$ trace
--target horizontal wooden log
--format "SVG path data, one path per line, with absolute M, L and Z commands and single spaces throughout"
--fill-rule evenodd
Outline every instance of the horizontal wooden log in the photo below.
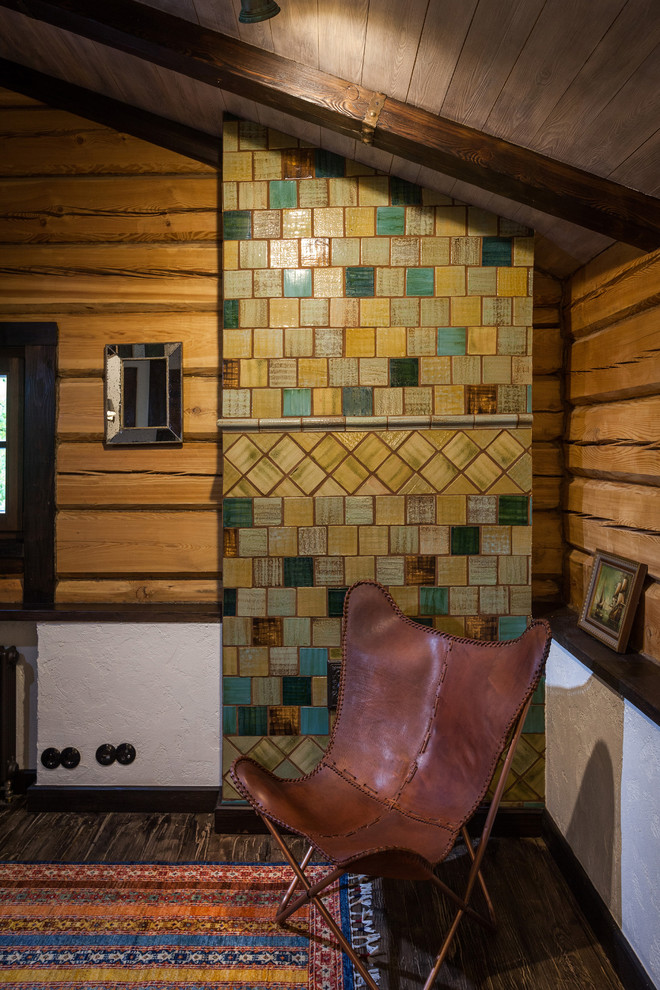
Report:
M 214 505 L 219 509 L 222 501 L 222 488 L 221 477 L 205 476 L 181 476 L 166 474 L 151 474 L 137 471 L 131 474 L 61 475 L 57 478 L 56 497 L 58 508 L 79 507 L 111 507 L 134 506 L 166 508 L 170 507 L 185 508 Z
M 221 471 L 221 452 L 216 431 L 215 436 L 205 442 L 188 442 L 179 447 L 159 446 L 127 446 L 107 447 L 101 442 L 64 442 L 59 444 L 57 451 L 57 470 L 59 474 L 103 473 L 128 474 L 136 471 L 175 474 L 201 477 L 219 475 Z
M 216 33 L 131 0 L 109 0 L 92 8 L 83 0 L 0 0 L 5 6 L 215 86 L 336 131 L 351 138 L 360 138 L 365 121 L 375 126 L 374 147 L 434 169 L 610 236 L 652 250 L 660 241 L 660 202 L 637 192 L 397 100 L 385 98 L 379 117 L 368 117 L 374 93 L 357 84 Z
M 532 538 L 533 546 L 552 548 L 561 548 L 562 542 L 562 516 L 560 512 L 556 510 L 547 510 L 545 511 L 534 511 L 532 518 Z
M 582 609 L 587 593 L 591 570 L 594 558 L 593 554 L 572 547 L 566 555 L 566 578 L 567 604 L 578 612 Z
M 42 102 L 21 92 L 17 92 L 13 89 L 5 86 L 0 86 L 0 107 L 7 108 L 21 108 L 38 106 Z
M 539 375 L 534 377 L 532 385 L 532 408 L 535 415 L 538 412 L 559 412 L 563 410 L 563 405 L 561 391 L 561 379 L 557 376 L 543 376 Z
M 7 604 L 22 603 L 23 595 L 23 585 L 21 576 L 10 576 L 6 577 L 2 576 L 0 579 L 0 602 Z
M 535 326 L 533 336 L 533 376 L 554 374 L 562 370 L 564 361 L 564 343 L 559 325 L 547 328 Z
M 533 576 L 532 581 L 532 598 L 534 602 L 544 602 L 560 604 L 563 600 L 563 586 L 560 577 L 554 578 L 545 577 L 537 578 Z
M 103 381 L 99 379 L 71 379 L 60 380 L 57 433 L 59 438 L 98 439 L 104 437 L 104 414 Z M 220 383 L 218 378 L 184 377 L 183 390 L 183 422 L 184 440 L 218 437 L 217 423 L 220 407 Z
M 659 462 L 660 458 L 660 444 L 640 445 L 628 442 L 609 441 L 601 444 L 566 444 L 567 469 L 570 473 L 582 477 L 599 478 L 609 480 L 618 480 L 647 485 L 660 486 Z
M 216 241 L 219 235 L 218 182 L 215 176 L 146 176 L 135 177 L 51 177 L 46 183 L 43 178 L 20 181 L 13 179 L 0 180 L 0 242 L 21 243 L 76 243 L 200 241 Z
M 554 304 L 559 305 L 562 300 L 562 282 L 558 279 L 544 272 L 540 272 L 535 267 L 533 281 L 533 298 L 535 306 L 545 306 Z
M 557 326 L 561 320 L 561 311 L 559 305 L 551 305 L 547 306 L 533 306 L 533 324 L 535 328 L 548 327 L 548 328 Z
M 221 582 L 217 579 L 200 579 L 196 577 L 189 577 L 170 580 L 144 579 L 100 579 L 96 580 L 74 579 L 63 579 L 58 582 L 56 590 L 56 603 L 139 603 L 176 603 L 199 602 L 214 603 L 221 600 L 222 594 Z
M 534 512 L 541 510 L 555 509 L 560 508 L 562 477 L 537 477 L 533 477 L 532 490 L 533 506 Z
M 566 494 L 566 506 L 569 511 L 580 513 L 586 516 L 606 521 L 620 528 L 633 529 L 646 532 L 650 535 L 660 535 L 660 489 L 655 487 L 583 478 L 573 478 L 568 484 Z
M 74 314 L 56 313 L 51 315 L 59 327 L 58 372 L 62 377 L 79 376 L 103 377 L 104 369 L 104 350 L 106 344 L 120 344 L 142 342 L 166 342 L 181 341 L 183 345 L 183 365 L 185 374 L 217 375 L 220 364 L 220 351 L 221 333 L 217 312 L 189 313 L 160 313 L 156 316 L 137 312 L 109 315 L 105 313 Z
M 57 513 L 56 537 L 58 576 L 62 578 L 83 575 L 109 577 L 135 575 L 150 577 L 163 577 L 167 575 L 216 576 L 221 572 L 220 519 L 217 511 L 170 511 L 64 510 Z
M 656 580 L 660 579 L 660 539 L 657 535 L 626 528 L 620 528 L 605 520 L 597 519 L 569 512 L 565 520 L 565 534 L 567 543 L 571 546 L 592 553 L 600 549 L 634 560 L 647 563 L 650 577 Z
M 563 473 L 563 454 L 562 447 L 557 443 L 550 443 L 541 442 L 533 444 L 532 455 L 533 477 L 546 476 L 562 477 Z
M 582 286 L 571 291 L 570 304 L 566 311 L 566 323 L 568 332 L 575 338 L 580 338 L 622 320 L 660 305 L 660 251 L 656 251 L 632 262 L 622 269 L 615 270 L 614 274 L 604 274 L 602 282 L 583 295 L 577 296 L 584 290 Z
M 563 563 L 563 551 L 562 547 L 552 547 L 536 546 L 533 541 L 532 548 L 532 575 L 537 578 L 544 577 L 552 577 L 558 579 L 562 573 Z
M 564 412 L 535 412 L 533 417 L 532 432 L 534 445 L 538 442 L 549 442 L 560 439 L 563 435 L 564 423 Z
M 660 419 L 660 395 L 635 400 L 607 403 L 591 406 L 580 406 L 571 411 L 568 426 L 568 439 L 573 443 L 586 443 L 593 444 L 615 442 L 629 442 L 633 444 L 655 444 L 658 440 L 658 423 Z
M 660 304 L 658 306 L 611 325 L 596 333 L 575 341 L 570 350 L 570 369 L 568 377 L 568 399 L 573 404 L 600 402 L 660 393 Z
M 630 265 L 645 256 L 645 252 L 621 242 L 616 242 L 590 261 L 580 266 L 572 274 L 567 284 L 566 302 L 570 305 L 585 297 L 598 288 L 605 282 L 623 276 Z M 549 271 L 554 275 L 554 269 L 550 267 Z

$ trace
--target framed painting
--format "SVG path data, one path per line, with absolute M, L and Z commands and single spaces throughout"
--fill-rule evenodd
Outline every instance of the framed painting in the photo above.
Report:
M 647 570 L 647 565 L 614 555 L 597 549 L 586 597 L 578 623 L 581 628 L 617 652 L 625 652 L 634 616 Z

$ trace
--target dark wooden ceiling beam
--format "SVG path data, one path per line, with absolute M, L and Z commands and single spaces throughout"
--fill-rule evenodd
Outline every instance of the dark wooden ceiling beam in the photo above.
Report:
M 139 138 L 219 169 L 221 164 L 221 141 L 219 137 L 210 135 L 174 121 L 99 94 L 48 75 L 0 58 L 0 85 L 50 105 Z
M 209 30 L 131 0 L 108 0 L 92 5 L 86 0 L 0 0 L 1 5 L 128 53 L 359 140 L 370 122 L 368 115 L 377 94 L 358 85 Z M 374 146 L 576 224 L 649 251 L 660 247 L 660 200 L 402 102 L 385 97 L 372 137 Z

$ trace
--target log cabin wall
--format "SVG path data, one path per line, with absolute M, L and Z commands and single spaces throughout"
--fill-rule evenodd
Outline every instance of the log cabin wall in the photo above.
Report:
M 56 569 L 58 602 L 216 602 L 219 598 L 220 574 L 219 525 L 221 482 L 216 421 L 219 415 L 218 228 L 217 170 L 176 153 L 0 89 L 0 128 L 3 152 L 0 161 L 0 249 L 3 278 L 0 313 L 4 321 L 55 321 L 59 328 L 58 371 Z M 180 448 L 104 448 L 103 361 L 106 343 L 183 341 L 184 443 Z M 20 599 L 20 577 L 0 577 L 0 601 Z
M 595 549 L 602 549 L 648 564 L 648 577 L 635 619 L 630 646 L 660 660 L 660 472 L 658 429 L 660 414 L 660 252 L 642 255 L 618 244 L 578 271 L 569 282 L 566 303 L 566 323 L 571 342 L 567 373 L 567 396 L 570 406 L 565 448 L 568 478 L 564 507 L 566 542 L 566 600 L 578 610 L 583 604 Z

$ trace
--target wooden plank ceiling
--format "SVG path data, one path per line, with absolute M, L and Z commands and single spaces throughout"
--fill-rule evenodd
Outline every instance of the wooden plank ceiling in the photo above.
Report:
M 408 0 L 403 18 L 401 2 L 392 0 L 281 0 L 281 13 L 270 21 L 248 25 L 239 24 L 240 0 L 148 0 L 150 6 L 381 93 L 657 198 L 660 194 L 660 5 L 656 0 L 507 0 Z M 566 274 L 610 244 L 609 238 L 438 171 L 264 105 L 0 6 L 0 56 L 213 135 L 219 135 L 223 113 L 228 111 L 286 131 L 321 146 L 531 225 L 560 250 L 547 253 L 556 274 Z

